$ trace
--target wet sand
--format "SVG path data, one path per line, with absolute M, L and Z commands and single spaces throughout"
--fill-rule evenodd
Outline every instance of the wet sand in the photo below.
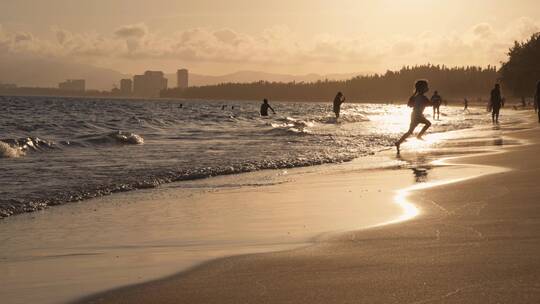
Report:
M 285 254 L 300 248 L 311 251 L 334 244 L 346 232 L 408 220 L 420 212 L 407 196 L 412 189 L 419 189 L 502 171 L 498 166 L 448 166 L 433 160 L 443 157 L 500 148 L 518 142 L 502 135 L 499 129 L 488 130 L 469 130 L 428 135 L 425 142 L 412 140 L 401 157 L 397 159 L 391 150 L 348 163 L 287 170 L 273 170 L 172 184 L 155 189 L 126 193 L 10 218 L 0 222 L 0 273 L 0 297 L 3 303 L 61 303 L 106 290 L 143 283 L 173 275 L 173 281 L 186 275 L 224 260 L 216 260 L 224 257 L 281 251 Z M 127 296 L 126 302 L 134 301 Z M 178 276 L 179 271 L 188 271 Z
M 355 230 L 391 221 L 402 220 L 409 216 L 393 200 L 394 190 L 415 184 L 411 169 L 398 169 L 400 161 L 382 156 L 373 156 L 351 163 L 286 170 L 275 170 L 172 184 L 156 189 L 126 193 L 9 218 L 0 223 L 0 299 L 3 304 L 28 303 L 62 303 L 113 288 L 158 279 L 217 258 L 244 254 L 287 250 L 307 246 L 322 234 Z M 368 169 L 374 162 L 378 165 L 385 162 L 392 170 Z
M 433 172 L 439 172 L 438 185 L 412 187 L 425 188 L 413 192 L 407 199 L 407 192 L 398 192 L 397 201 L 412 201 L 421 213 L 409 221 L 350 232 L 328 235 L 319 239 L 315 245 L 288 251 L 238 256 L 215 260 L 169 278 L 115 290 L 84 299 L 79 303 L 535 303 L 540 301 L 540 217 L 538 180 L 540 176 L 540 130 L 535 130 L 513 133 L 512 137 L 532 142 L 531 144 L 504 148 L 504 152 L 457 158 L 446 162 L 463 164 L 438 168 Z M 508 138 L 503 136 L 495 145 L 503 145 Z M 415 157 L 406 153 L 402 157 Z

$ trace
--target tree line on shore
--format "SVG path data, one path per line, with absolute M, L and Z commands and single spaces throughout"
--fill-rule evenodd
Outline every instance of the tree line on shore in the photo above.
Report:
M 475 66 L 461 67 L 450 67 L 428 64 L 411 67 L 407 66 L 398 71 L 388 71 L 384 74 L 377 74 L 355 77 L 349 80 L 337 81 L 326 80 L 308 83 L 302 82 L 291 82 L 287 83 L 262 81 L 250 83 L 227 83 L 209 86 L 191 87 L 183 90 L 177 89 L 170 89 L 162 92 L 162 97 L 245 100 L 254 100 L 267 96 L 275 100 L 287 100 L 320 101 L 332 99 L 338 90 L 343 92 L 349 101 L 382 101 L 401 100 L 405 96 L 411 95 L 411 87 L 418 78 L 426 78 L 430 80 L 431 87 L 441 92 L 447 97 L 461 98 L 469 96 L 474 97 L 485 96 L 499 76 L 495 67 L 489 66 L 485 68 Z
M 349 101 L 369 102 L 402 100 L 411 94 L 412 84 L 418 79 L 429 79 L 432 90 L 437 90 L 446 98 L 460 99 L 465 98 L 486 98 L 493 87 L 494 83 L 501 82 L 507 96 L 524 97 L 532 97 L 534 84 L 540 79 L 540 33 L 536 33 L 524 42 L 515 42 L 514 46 L 508 51 L 508 61 L 504 62 L 499 70 L 494 66 L 481 67 L 477 66 L 457 67 L 451 67 L 430 64 L 415 66 L 406 66 L 398 71 L 388 71 L 383 74 L 364 75 L 341 81 L 327 80 L 308 83 L 302 82 L 292 82 L 286 83 L 261 81 L 250 83 L 229 83 L 180 89 L 175 88 L 162 91 L 160 96 L 170 98 L 187 98 L 241 100 L 256 100 L 266 97 L 276 100 L 307 101 L 327 101 L 333 98 L 338 91 L 343 92 Z
M 529 39 L 523 42 L 515 42 L 508 52 L 508 60 L 504 63 L 502 65 L 500 72 L 503 84 L 508 90 L 512 92 L 515 97 L 531 97 L 537 82 L 540 81 L 540 32 L 532 35 Z

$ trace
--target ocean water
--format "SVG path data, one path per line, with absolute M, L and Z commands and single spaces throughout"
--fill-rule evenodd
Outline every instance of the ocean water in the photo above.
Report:
M 278 114 L 265 118 L 258 115 L 260 102 L 181 100 L 138 100 L 38 97 L 0 97 L 0 197 L 0 217 L 37 210 L 53 205 L 57 205 L 129 190 L 155 187 L 164 183 L 246 172 L 264 169 L 288 168 L 346 161 L 393 147 L 393 143 L 408 127 L 410 111 L 405 105 L 377 104 L 344 104 L 340 121 L 336 122 L 329 103 L 271 103 Z M 443 107 L 440 121 L 435 122 L 430 132 L 441 132 L 466 128 L 489 123 L 489 117 L 483 110 L 475 109 L 468 111 L 455 107 Z

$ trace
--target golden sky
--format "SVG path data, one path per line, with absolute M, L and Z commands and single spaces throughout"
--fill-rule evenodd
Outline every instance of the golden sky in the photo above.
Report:
M 195 72 L 209 74 L 221 74 L 242 70 L 257 70 L 280 73 L 301 74 L 313 72 L 320 73 L 378 72 L 407 65 L 430 62 L 451 65 L 478 65 L 499 64 L 513 40 L 520 40 L 540 30 L 540 6 L 538 0 L 452 0 L 357 0 L 309 1 L 305 0 L 271 1 L 247 0 L 198 1 L 170 0 L 0 0 L 0 48 L 7 51 L 3 56 L 40 56 L 110 68 L 129 73 L 150 69 L 173 71 L 178 67 L 186 67 Z

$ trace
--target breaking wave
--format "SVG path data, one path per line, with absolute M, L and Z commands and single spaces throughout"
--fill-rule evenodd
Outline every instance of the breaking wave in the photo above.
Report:
M 96 145 L 110 144 L 129 145 L 140 145 L 145 143 L 143 137 L 137 134 L 128 132 L 117 131 L 112 133 L 93 135 L 88 135 L 77 138 L 83 142 L 90 143 Z
M 19 148 L 14 148 L 12 147 L 8 144 L 2 141 L 0 141 L 0 158 L 17 158 L 25 155 L 25 152 L 23 151 Z
M 0 134 L 7 139 L 0 139 L 0 217 L 37 210 L 51 206 L 129 190 L 155 187 L 165 183 L 268 169 L 290 168 L 348 161 L 360 156 L 377 152 L 391 146 L 408 126 L 411 109 L 391 105 L 371 104 L 345 104 L 337 121 L 329 104 L 311 103 L 272 103 L 278 114 L 265 117 L 259 115 L 260 106 L 259 102 L 215 102 L 196 100 L 170 101 L 75 98 L 21 97 L 16 100 L 3 100 L 6 111 L 0 112 Z M 444 112 L 453 118 L 434 123 L 432 133 L 474 126 L 489 116 L 464 114 L 462 110 L 446 108 Z
M 23 156 L 29 151 L 41 151 L 47 149 L 53 149 L 53 143 L 41 139 L 37 137 L 27 137 L 29 138 L 13 139 L 4 139 L 0 141 L 0 158 L 15 158 Z

